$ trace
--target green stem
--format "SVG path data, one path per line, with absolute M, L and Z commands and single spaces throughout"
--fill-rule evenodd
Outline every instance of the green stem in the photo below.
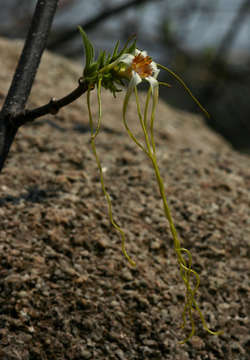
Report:
M 135 142 L 138 147 L 141 148 L 147 155 L 147 150 L 145 148 L 134 135 L 130 129 L 127 122 L 126 118 L 126 114 L 128 105 L 128 102 L 131 95 L 131 92 L 127 92 L 125 96 L 125 98 L 123 104 L 123 112 L 122 110 L 123 118 L 123 122 L 126 130 L 131 139 Z
M 159 86 L 155 87 L 154 88 L 152 91 L 154 93 L 152 94 L 153 98 L 152 110 L 151 113 L 150 130 L 151 141 L 154 154 L 155 154 L 156 150 L 155 148 L 154 133 L 154 125 L 155 115 L 156 107 L 158 103 L 159 91 Z
M 131 259 L 126 250 L 125 245 L 125 241 L 126 239 L 125 234 L 121 227 L 116 223 L 113 217 L 112 205 L 110 197 L 107 191 L 105 186 L 103 172 L 100 160 L 96 150 L 95 139 L 99 132 L 100 128 L 102 112 L 101 109 L 101 83 L 102 79 L 100 77 L 98 84 L 97 92 L 98 102 L 98 122 L 96 130 L 94 130 L 93 120 L 90 103 L 90 90 L 88 90 L 87 95 L 87 104 L 90 124 L 91 130 L 91 145 L 93 153 L 95 157 L 96 163 L 99 169 L 101 186 L 108 205 L 108 213 L 110 221 L 112 225 L 119 233 L 121 237 L 122 243 L 122 252 L 129 262 L 131 266 L 135 267 L 136 266 L 135 262 Z
M 177 74 L 167 67 L 164 66 L 160 64 L 157 64 L 158 67 L 163 69 L 172 75 L 184 88 L 191 97 L 193 100 L 207 117 L 210 118 L 210 114 L 207 111 L 201 104 L 197 98 L 196 98 L 188 87 L 182 79 Z
M 147 94 L 145 106 L 144 113 L 144 123 L 146 130 L 147 128 L 147 122 L 148 110 L 149 104 L 151 97 L 151 87 L 149 87 Z
M 193 312 L 195 308 L 201 319 L 204 329 L 211 334 L 216 335 L 220 334 L 222 332 L 214 332 L 209 329 L 202 313 L 195 299 L 195 296 L 200 284 L 200 279 L 198 273 L 192 269 L 192 256 L 188 249 L 182 248 L 172 217 L 167 201 L 162 178 L 159 169 L 156 157 L 154 144 L 152 144 L 152 135 L 151 138 L 151 144 L 145 124 L 145 111 L 144 114 L 144 120 L 142 117 L 137 88 L 135 88 L 135 93 L 138 115 L 145 139 L 146 147 L 146 151 L 144 151 L 152 162 L 160 194 L 162 199 L 165 216 L 169 224 L 174 243 L 174 247 L 179 265 L 181 278 L 182 278 L 186 288 L 186 300 L 182 314 L 183 322 L 182 327 L 186 326 L 186 318 L 188 315 L 191 323 L 191 330 L 187 338 L 182 343 L 186 342 L 195 334 L 195 325 L 193 317 Z M 193 290 L 190 284 L 191 276 L 195 279 L 196 283 Z M 153 130 L 154 112 L 151 116 L 151 135 L 153 134 Z M 183 256 L 182 253 L 186 254 L 188 258 L 187 262 Z M 148 95 L 146 101 L 149 102 Z M 146 109 L 148 106 L 146 102 Z M 156 106 L 156 100 L 154 106 Z M 155 111 L 154 107 L 152 111 Z

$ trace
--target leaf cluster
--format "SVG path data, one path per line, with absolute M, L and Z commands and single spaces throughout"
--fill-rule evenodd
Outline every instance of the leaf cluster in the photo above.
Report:
M 133 40 L 134 36 L 128 39 L 128 40 L 120 51 L 119 46 L 120 44 L 119 39 L 116 43 L 112 54 L 108 54 L 104 51 L 100 52 L 96 60 L 95 59 L 94 47 L 88 38 L 84 30 L 79 26 L 78 28 L 80 33 L 82 37 L 83 42 L 85 51 L 85 65 L 83 73 L 83 78 L 89 85 L 91 87 L 95 86 L 101 78 L 102 86 L 112 92 L 115 97 L 115 92 L 122 91 L 116 86 L 119 85 L 124 86 L 123 81 L 119 75 L 119 66 L 118 61 L 121 56 L 126 53 L 129 54 L 133 54 L 135 50 L 136 46 L 136 39 Z

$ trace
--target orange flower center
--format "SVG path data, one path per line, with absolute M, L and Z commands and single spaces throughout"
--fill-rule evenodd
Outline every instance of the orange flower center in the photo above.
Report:
M 134 58 L 131 65 L 131 70 L 133 70 L 138 73 L 138 75 L 142 78 L 149 77 L 147 76 L 152 76 L 153 71 L 152 68 L 151 64 L 152 60 L 149 56 L 144 57 L 142 54 L 139 54 L 134 57 Z

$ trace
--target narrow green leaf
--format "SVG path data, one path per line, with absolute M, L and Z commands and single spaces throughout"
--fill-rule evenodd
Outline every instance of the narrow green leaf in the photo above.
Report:
M 136 40 L 134 40 L 130 47 L 127 49 L 128 53 L 132 53 L 130 54 L 134 53 L 134 52 L 136 48 Z
M 78 25 L 78 29 L 82 37 L 84 45 L 85 51 L 86 63 L 85 67 L 88 68 L 92 62 L 94 57 L 94 49 L 85 32 L 80 25 L 79 27 Z
M 106 52 L 105 51 L 101 51 L 100 53 L 97 61 L 99 69 L 103 67 L 105 63 Z
M 128 50 L 128 46 L 132 39 L 135 38 L 135 35 L 131 35 L 133 36 L 130 36 L 128 40 L 127 40 L 125 44 L 117 56 L 118 57 L 119 57 L 123 54 Z M 134 40 L 134 44 L 135 42 L 137 40 Z
M 111 59 L 114 60 L 116 58 L 120 42 L 119 39 L 116 43 L 116 44 L 113 51 Z
M 112 60 L 111 61 L 112 58 L 110 54 L 108 54 L 105 61 L 104 66 L 108 65 Z

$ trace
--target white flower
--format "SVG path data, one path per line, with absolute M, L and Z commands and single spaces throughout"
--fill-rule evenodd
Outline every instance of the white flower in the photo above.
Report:
M 155 151 L 155 146 L 153 136 L 153 127 L 156 107 L 157 105 L 159 93 L 159 83 L 157 79 L 160 70 L 157 68 L 157 64 L 148 56 L 146 51 L 141 51 L 136 48 L 134 54 L 124 54 L 117 60 L 117 64 L 121 64 L 119 68 L 119 76 L 129 79 L 129 85 L 127 89 L 123 104 L 123 121 L 126 129 L 129 135 L 136 144 L 144 151 L 148 154 Z M 147 122 L 149 107 L 149 103 L 152 96 L 152 106 L 150 120 L 150 128 L 152 145 L 152 149 L 148 150 L 138 141 L 129 128 L 126 119 L 126 114 L 130 97 L 133 92 L 135 92 L 138 116 L 142 126 L 147 144 L 151 149 L 151 145 L 148 143 Z M 144 80 L 148 81 L 150 85 L 147 96 L 143 116 L 140 107 L 137 89 L 137 85 L 141 83 Z
M 159 85 L 157 79 L 160 70 L 157 67 L 156 63 L 152 61 L 152 59 L 148 56 L 146 51 L 141 51 L 136 49 L 134 54 L 123 54 L 119 59 L 119 63 L 123 63 L 127 65 L 126 71 L 126 75 L 130 80 L 128 92 L 130 93 L 138 84 L 145 80 L 149 82 L 152 90 Z

